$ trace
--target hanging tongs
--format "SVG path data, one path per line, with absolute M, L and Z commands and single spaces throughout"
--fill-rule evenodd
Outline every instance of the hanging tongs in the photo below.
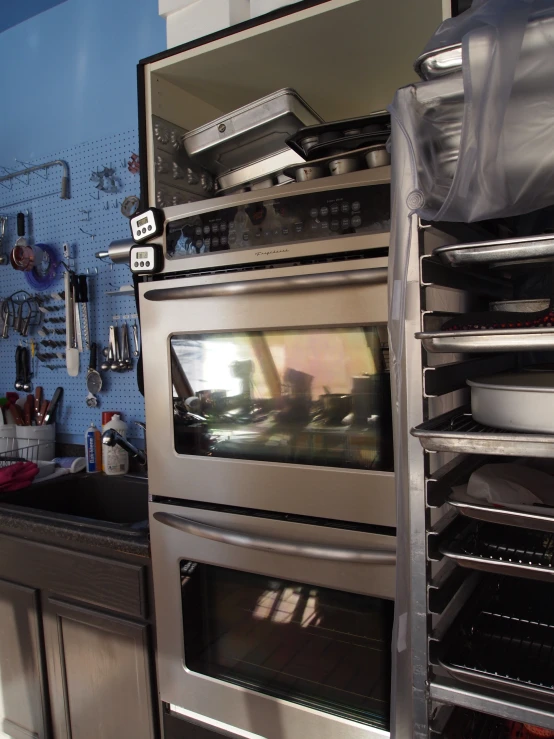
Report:
M 2 338 L 5 339 L 9 338 L 9 328 L 13 326 L 14 308 L 11 298 L 6 298 L 8 299 L 3 300 L 1 306 L 2 333 L 1 334 Z

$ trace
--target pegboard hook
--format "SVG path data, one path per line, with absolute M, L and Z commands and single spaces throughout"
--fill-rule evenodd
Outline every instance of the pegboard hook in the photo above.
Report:
M 79 230 L 86 235 L 90 237 L 93 242 L 97 234 L 91 234 L 85 231 L 80 227 L 79 226 Z

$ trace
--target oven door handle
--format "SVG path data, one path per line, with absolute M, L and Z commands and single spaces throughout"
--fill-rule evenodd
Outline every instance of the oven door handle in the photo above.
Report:
M 165 512 L 155 512 L 154 519 L 159 522 L 189 534 L 222 543 L 269 552 L 275 554 L 283 554 L 336 561 L 383 565 L 396 565 L 396 550 L 377 549 L 373 550 L 332 547 L 304 544 L 217 527 Z
M 312 289 L 384 284 L 387 282 L 387 268 L 377 268 L 297 276 L 248 280 L 230 283 L 162 288 L 147 290 L 144 295 L 145 299 L 156 302 L 183 299 L 205 298 L 248 295 L 257 293 L 280 292 L 287 292 Z

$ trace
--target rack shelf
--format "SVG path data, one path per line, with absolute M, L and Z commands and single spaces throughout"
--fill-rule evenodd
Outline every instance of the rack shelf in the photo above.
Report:
M 554 259 L 554 237 L 550 234 L 538 236 L 491 241 L 487 241 L 476 243 L 442 246 L 434 250 L 433 255 L 441 260 L 444 264 L 452 266 L 465 266 L 484 265 L 490 267 L 497 267 L 510 265 L 515 262 L 526 263 L 533 261 L 548 261 Z
M 454 562 L 464 568 L 545 581 L 550 583 L 554 582 L 554 533 L 546 534 L 540 531 L 530 531 L 516 530 L 508 537 L 504 525 L 487 523 L 473 523 L 468 525 L 450 541 L 442 543 L 439 548 L 440 552 Z
M 502 507 L 497 504 L 490 504 L 479 501 L 464 493 L 457 491 L 448 497 L 448 503 L 459 511 L 463 516 L 482 521 L 550 533 L 554 533 L 554 509 L 546 507 L 515 505 L 511 507 L 506 506 Z
M 420 339 L 426 351 L 433 353 L 488 353 L 504 351 L 513 351 L 522 352 L 554 350 L 554 328 L 486 330 L 478 331 L 451 331 L 419 332 L 415 334 L 416 338 Z
M 438 717 L 433 723 L 431 730 L 431 736 L 446 739 L 534 739 L 534 735 L 526 729 L 522 723 L 504 719 L 457 707 L 450 714 L 447 721 L 442 721 Z
M 430 682 L 430 696 L 432 700 L 439 702 L 471 709 L 509 720 L 531 724 L 554 730 L 554 714 L 546 704 L 531 700 L 527 701 L 515 696 L 506 696 L 506 694 L 480 688 L 476 690 L 447 678 L 436 678 Z
M 546 458 L 554 457 L 554 435 L 521 433 L 513 433 L 487 427 L 474 420 L 469 408 L 459 408 L 431 419 L 411 430 L 411 434 L 420 440 L 421 444 L 426 451 L 515 456 L 526 456 Z

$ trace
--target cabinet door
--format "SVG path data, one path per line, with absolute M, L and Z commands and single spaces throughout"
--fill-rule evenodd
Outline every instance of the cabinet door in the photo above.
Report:
M 48 736 L 47 701 L 44 677 L 42 640 L 38 590 L 0 580 L 0 735 L 18 739 L 44 739 Z
M 153 716 L 147 626 L 65 603 L 55 599 L 49 599 L 44 608 L 44 628 L 53 725 L 55 739 L 122 739 L 127 736 L 136 739 L 151 739 L 155 737 Z

